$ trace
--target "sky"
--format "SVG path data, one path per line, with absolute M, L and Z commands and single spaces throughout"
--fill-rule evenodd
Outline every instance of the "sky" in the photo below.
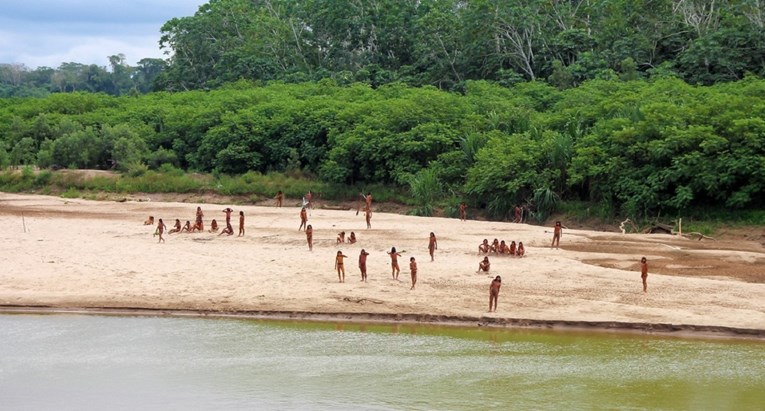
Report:
M 129 66 L 144 58 L 166 58 L 159 46 L 160 30 L 163 24 L 174 17 L 192 16 L 206 0 L 0 0 L 0 64 L 22 64 L 31 69 L 43 66 L 55 68 L 66 62 L 109 66 L 108 56 L 123 53 Z

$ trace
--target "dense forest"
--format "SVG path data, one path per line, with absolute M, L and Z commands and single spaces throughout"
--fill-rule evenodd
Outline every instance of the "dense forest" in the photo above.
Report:
M 50 93 L 86 91 L 119 95 L 163 91 L 210 89 L 238 80 L 301 82 L 331 78 L 340 85 L 361 82 L 375 86 L 399 81 L 414 87 L 431 85 L 441 89 L 462 92 L 468 80 L 490 80 L 506 86 L 523 81 L 544 80 L 560 88 L 574 87 L 587 80 L 662 76 L 673 75 L 695 85 L 740 80 L 747 73 L 765 77 L 765 1 L 759 0 L 319 0 L 210 0 L 193 16 L 170 19 L 161 29 L 159 45 L 169 56 L 168 60 L 144 58 L 134 67 L 127 64 L 122 54 L 109 55 L 109 67 L 66 62 L 57 68 L 42 67 L 31 70 L 19 64 L 0 64 L 0 96 L 43 96 Z
M 607 211 L 637 218 L 704 207 L 739 209 L 761 207 L 765 198 L 765 12 L 759 0 L 525 0 L 521 1 L 331 0 L 210 0 L 193 16 L 169 20 L 162 29 L 161 47 L 173 52 L 167 60 L 145 59 L 138 69 L 127 65 L 121 55 L 110 56 L 111 69 L 67 63 L 55 69 L 0 66 L 4 99 L 0 97 L 0 166 L 38 166 L 42 168 L 109 168 L 138 173 L 146 169 L 199 171 L 222 175 L 295 171 L 327 183 L 355 185 L 379 184 L 408 189 L 425 215 L 436 198 L 464 201 L 500 219 L 518 202 L 549 211 L 561 200 L 585 201 Z M 12 70 L 15 84 L 6 82 Z

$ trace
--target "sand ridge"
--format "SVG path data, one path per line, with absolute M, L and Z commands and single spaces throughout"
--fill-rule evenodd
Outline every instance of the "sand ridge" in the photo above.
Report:
M 55 307 L 125 307 L 225 311 L 409 314 L 497 319 L 523 318 L 535 320 L 661 323 L 765 329 L 765 250 L 757 243 L 700 242 L 661 235 L 624 235 L 580 230 L 564 230 L 560 249 L 549 249 L 552 228 L 523 224 L 406 216 L 376 212 L 372 218 L 372 230 L 367 230 L 362 212 L 357 216 L 354 210 L 313 209 L 308 222 L 314 226 L 314 251 L 308 252 L 304 233 L 299 231 L 299 207 L 230 206 L 246 213 L 246 237 L 201 233 L 168 235 L 166 244 L 157 244 L 153 226 L 141 225 L 148 215 L 163 218 L 169 227 L 176 218 L 193 221 L 197 205 L 203 207 L 206 228 L 214 217 L 222 224 L 226 205 L 149 202 L 100 202 L 44 196 L 0 193 L 0 248 L 4 260 L 0 273 L 0 305 L 43 305 Z M 475 274 L 480 258 L 476 248 L 483 238 L 525 242 L 526 258 L 492 257 L 491 275 Z M 488 285 L 495 274 L 503 277 L 498 313 L 488 313 Z M 392 280 L 387 250 L 392 246 L 402 251 L 400 281 Z M 356 261 L 362 247 L 372 254 L 368 258 L 369 283 L 361 283 Z M 642 254 L 649 258 L 649 293 L 643 294 L 637 262 Z M 339 249 L 351 258 L 346 259 L 346 283 L 338 283 L 333 258 Z M 339 231 L 356 231 L 359 243 L 336 246 L 334 239 Z M 418 287 L 410 292 L 408 264 L 411 255 L 418 260 Z M 428 235 L 432 230 L 439 238 L 435 262 L 428 257 Z M 237 215 L 231 217 L 236 233 Z

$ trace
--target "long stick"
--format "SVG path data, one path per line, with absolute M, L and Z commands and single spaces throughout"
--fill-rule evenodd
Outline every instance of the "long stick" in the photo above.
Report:
M 21 213 L 23 226 L 24 233 L 26 233 L 27 232 L 25 224 L 25 220 L 24 217 L 23 212 Z

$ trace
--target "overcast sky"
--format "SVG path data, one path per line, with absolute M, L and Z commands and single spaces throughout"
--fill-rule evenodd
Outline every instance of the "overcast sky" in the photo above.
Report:
M 1 0 L 0 5 L 0 63 L 21 63 L 32 69 L 41 66 L 56 68 L 63 62 L 71 62 L 109 66 L 108 56 L 123 53 L 129 65 L 135 65 L 137 61 L 147 57 L 165 58 L 158 44 L 161 26 L 170 19 L 176 17 L 192 16 L 206 0 Z

